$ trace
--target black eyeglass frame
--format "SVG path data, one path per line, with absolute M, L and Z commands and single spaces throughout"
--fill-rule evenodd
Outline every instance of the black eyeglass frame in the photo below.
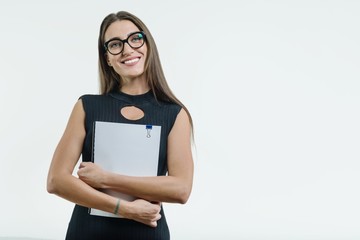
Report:
M 117 37 L 110 39 L 104 43 L 104 47 L 105 51 L 106 51 L 113 55 L 118 55 L 123 52 L 125 44 L 126 42 L 131 48 L 136 49 L 140 48 L 145 44 L 146 40 L 146 34 L 142 31 L 137 31 L 139 32 L 134 32 L 130 34 L 127 38 L 123 40 Z M 113 40 L 117 40 L 123 43 L 122 48 L 120 52 L 116 54 L 111 53 L 108 47 L 108 45 L 111 41 L 115 41 Z M 128 41 L 131 36 L 135 35 L 136 34 L 142 34 L 144 39 L 143 43 L 138 47 L 133 47 Z

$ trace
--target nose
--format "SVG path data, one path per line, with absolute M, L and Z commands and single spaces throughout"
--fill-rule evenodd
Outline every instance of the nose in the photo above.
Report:
M 123 47 L 122 55 L 127 55 L 132 53 L 133 52 L 133 48 L 126 42 Z

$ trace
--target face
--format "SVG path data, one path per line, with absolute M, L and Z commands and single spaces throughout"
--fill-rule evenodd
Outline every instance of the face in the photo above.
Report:
M 147 52 L 147 48 L 146 43 L 139 48 L 135 49 L 131 47 L 126 42 L 123 47 L 123 51 L 119 54 L 113 55 L 108 52 L 106 53 L 109 66 L 113 68 L 123 79 L 130 81 L 134 79 L 145 79 L 144 75 L 143 77 L 146 56 Z M 122 40 L 127 39 L 132 33 L 140 31 L 131 21 L 126 20 L 123 20 L 112 23 L 105 32 L 104 43 L 114 38 L 119 38 Z

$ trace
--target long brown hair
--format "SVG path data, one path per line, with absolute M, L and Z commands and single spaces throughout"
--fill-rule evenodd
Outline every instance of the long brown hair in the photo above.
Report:
M 144 32 L 146 37 L 147 51 L 147 57 L 145 61 L 145 67 L 144 72 L 148 84 L 156 99 L 162 101 L 175 103 L 179 105 L 187 112 L 190 122 L 192 130 L 192 137 L 193 135 L 193 122 L 190 114 L 188 110 L 184 105 L 173 93 L 168 85 L 163 71 L 158 52 L 155 42 L 149 30 L 143 22 L 137 16 L 125 11 L 120 11 L 116 13 L 112 13 L 105 17 L 101 24 L 98 42 L 99 64 L 100 94 L 106 94 L 112 91 L 120 89 L 122 82 L 121 76 L 115 72 L 113 68 L 109 67 L 106 58 L 106 51 L 104 47 L 104 38 L 106 30 L 113 22 L 123 20 L 128 20 L 137 26 L 139 30 Z

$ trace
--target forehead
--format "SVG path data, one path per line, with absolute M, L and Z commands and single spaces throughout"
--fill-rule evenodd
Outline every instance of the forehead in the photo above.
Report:
M 115 37 L 119 37 L 121 39 L 126 39 L 129 34 L 134 32 L 139 31 L 139 30 L 135 24 L 128 20 L 119 20 L 114 22 L 107 28 L 107 29 L 104 36 L 104 40 L 106 41 L 110 39 Z

